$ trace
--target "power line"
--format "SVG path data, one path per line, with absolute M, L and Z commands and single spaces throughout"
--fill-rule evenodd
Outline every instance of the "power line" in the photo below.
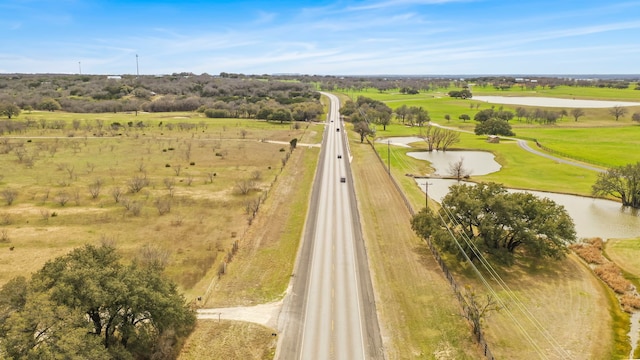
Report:
M 509 287 L 491 265 L 466 233 L 462 232 L 461 237 L 464 242 L 479 260 L 492 279 L 497 282 L 504 292 L 522 313 L 534 326 L 562 358 L 571 358 L 570 354 L 556 341 L 526 307 L 518 297 Z M 438 212 L 440 219 L 447 229 L 451 237 L 455 243 L 484 285 L 505 310 L 514 323 L 521 331 L 527 340 L 542 357 L 546 357 L 540 348 L 527 332 L 524 327 L 508 308 L 502 299 L 496 292 L 471 260 L 446 221 L 445 221 L 440 212 Z M 457 227 L 461 226 L 453 214 L 443 205 L 441 208 L 453 224 Z

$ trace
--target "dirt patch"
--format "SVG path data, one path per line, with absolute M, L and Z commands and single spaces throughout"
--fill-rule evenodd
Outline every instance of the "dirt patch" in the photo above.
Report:
M 66 207 L 59 207 L 53 208 L 46 206 L 40 206 L 28 203 L 24 203 L 18 204 L 3 209 L 2 213 L 5 214 L 24 215 L 33 216 L 44 216 L 43 211 L 47 212 L 50 214 L 54 212 L 60 215 L 65 215 L 99 213 L 107 212 L 110 209 L 90 207 L 76 207 L 72 206 Z
M 282 301 L 245 307 L 216 308 L 208 309 L 197 309 L 197 318 L 201 320 L 210 319 L 218 319 L 251 322 L 263 325 L 272 328 L 277 328 L 277 319 L 282 307 Z

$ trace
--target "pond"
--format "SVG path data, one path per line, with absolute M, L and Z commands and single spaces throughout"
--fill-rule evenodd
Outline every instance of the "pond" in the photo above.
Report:
M 474 96 L 473 100 L 483 101 L 490 103 L 510 105 L 520 105 L 546 107 L 571 108 L 610 108 L 616 106 L 640 106 L 639 102 L 614 101 L 600 100 L 567 99 L 559 98 L 537 97 L 513 96 Z
M 566 210 L 573 220 L 578 238 L 600 237 L 604 239 L 623 238 L 632 238 L 640 236 L 640 216 L 637 210 L 622 207 L 620 203 L 615 201 L 563 194 L 537 191 L 527 191 L 539 197 L 546 197 L 565 207 Z M 436 179 L 415 179 L 424 192 L 426 180 L 428 180 L 428 192 L 429 198 L 439 202 L 448 192 L 449 186 L 456 184 L 457 180 Z M 521 190 L 508 190 L 512 191 L 523 191 Z
M 410 152 L 406 155 L 417 159 L 429 161 L 435 170 L 434 175 L 443 176 L 449 176 L 449 170 L 450 166 L 462 160 L 462 167 L 472 175 L 484 175 L 500 171 L 501 165 L 495 161 L 495 157 L 491 152 L 475 151 L 435 151 L 429 152 L 425 151 L 423 152 Z
M 640 236 L 640 216 L 639 211 L 622 207 L 619 202 L 580 196 L 538 191 L 528 191 L 539 197 L 546 197 L 565 207 L 575 224 L 578 238 L 599 237 L 604 239 L 621 238 L 632 238 Z M 411 152 L 407 154 L 418 159 L 430 161 L 437 175 L 448 175 L 449 165 L 463 158 L 463 167 L 470 171 L 472 175 L 477 176 L 499 171 L 500 166 L 495 160 L 493 154 L 482 151 L 449 151 L 445 152 Z M 428 179 L 415 179 L 419 186 L 425 191 L 425 184 L 428 180 L 428 192 L 429 198 L 439 202 L 448 192 L 449 186 L 456 184 L 456 180 L 430 178 Z M 423 140 L 417 137 L 401 137 L 378 140 L 379 142 L 408 147 L 410 143 Z M 523 191 L 521 190 L 508 190 L 512 191 Z

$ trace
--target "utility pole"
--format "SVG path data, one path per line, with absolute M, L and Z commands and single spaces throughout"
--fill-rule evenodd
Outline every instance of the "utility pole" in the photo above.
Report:
M 81 76 L 82 72 L 81 67 L 81 63 L 79 60 L 78 64 L 79 68 L 79 73 Z
M 425 179 L 425 208 L 429 209 L 428 208 L 428 185 L 429 187 L 428 179 Z
M 136 74 L 138 78 L 139 76 L 139 71 L 138 58 L 138 54 L 136 54 Z

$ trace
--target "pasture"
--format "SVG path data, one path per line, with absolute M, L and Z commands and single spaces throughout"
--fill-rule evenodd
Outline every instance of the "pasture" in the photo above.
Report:
M 267 123 L 263 121 L 228 119 L 206 119 L 195 113 L 113 114 L 75 114 L 35 112 L 23 115 L 37 125 L 16 134 L 5 134 L 0 140 L 0 186 L 2 190 L 12 189 L 16 195 L 9 206 L 4 197 L 0 212 L 2 240 L 0 244 L 0 285 L 16 276 L 28 274 L 38 269 L 48 260 L 85 243 L 112 242 L 131 259 L 159 259 L 167 264 L 166 271 L 190 301 L 205 294 L 212 280 L 218 276 L 220 265 L 244 245 L 247 233 L 260 208 L 269 198 L 269 192 L 292 154 L 289 141 L 295 138 L 302 142 L 319 142 L 323 125 Z M 50 128 L 55 121 L 60 128 Z M 301 148 L 300 153 L 314 150 Z

